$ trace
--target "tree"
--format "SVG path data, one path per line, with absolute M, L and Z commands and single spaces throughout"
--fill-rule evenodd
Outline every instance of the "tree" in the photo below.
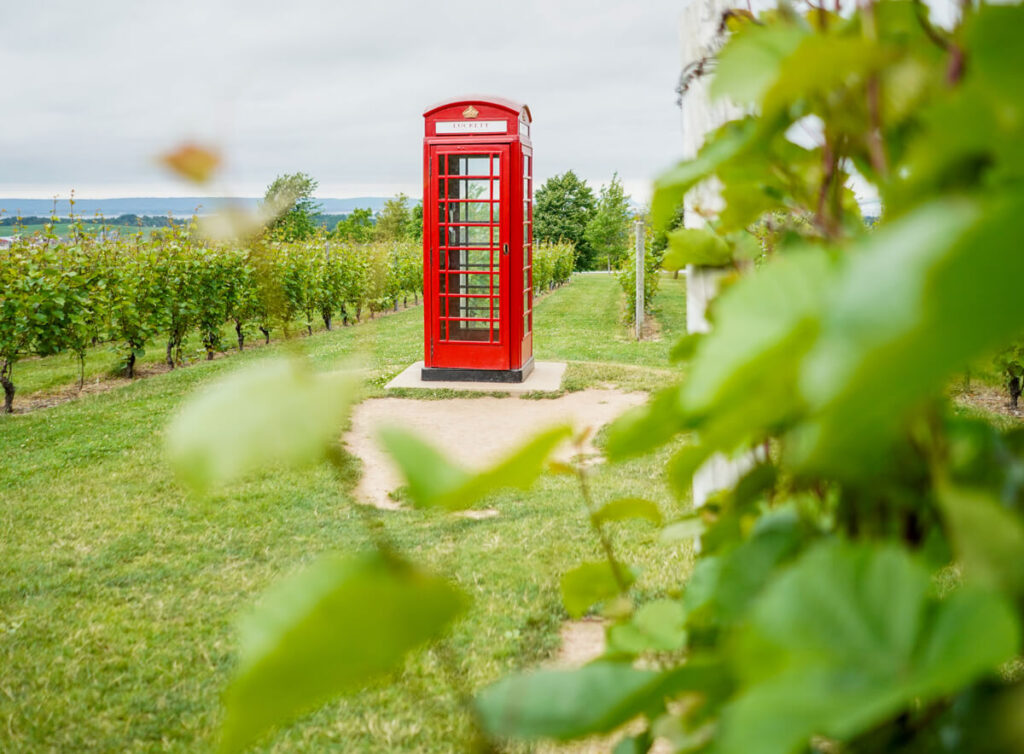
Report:
M 630 222 L 632 215 L 629 198 L 624 193 L 622 184 L 615 172 L 609 185 L 601 189 L 595 213 L 586 227 L 584 237 L 593 251 L 593 258 L 596 264 L 600 260 L 606 262 L 608 269 L 616 268 L 628 256 L 630 243 Z
M 375 234 L 376 240 L 387 241 L 395 241 L 402 240 L 408 237 L 412 219 L 407 195 L 400 193 L 393 198 L 387 200 L 377 219 Z
M 315 216 L 322 207 L 311 197 L 318 187 L 318 181 L 306 173 L 298 172 L 278 176 L 267 188 L 264 199 L 264 206 L 268 211 L 276 213 L 276 219 L 269 224 L 268 231 L 272 240 L 287 241 L 304 240 L 312 235 L 316 230 Z
M 412 207 L 411 216 L 409 238 L 413 240 L 421 241 L 423 232 L 423 206 L 421 202 Z
M 585 236 L 586 228 L 596 210 L 596 200 L 590 187 L 570 170 L 561 175 L 550 178 L 536 191 L 534 213 L 534 237 L 539 242 L 557 243 L 563 240 L 572 243 L 576 250 L 575 269 L 591 269 L 593 265 L 593 251 Z
M 354 208 L 351 213 L 338 223 L 335 229 L 335 236 L 340 240 L 356 243 L 366 243 L 373 239 L 375 221 L 372 210 L 368 208 Z

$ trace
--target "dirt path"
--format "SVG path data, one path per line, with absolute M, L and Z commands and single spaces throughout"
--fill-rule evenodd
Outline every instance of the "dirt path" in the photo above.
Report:
M 455 461 L 469 468 L 481 468 L 497 461 L 541 430 L 556 424 L 570 422 L 578 429 L 589 426 L 596 431 L 629 408 L 642 404 L 647 399 L 644 393 L 629 393 L 606 389 L 589 389 L 552 399 L 534 399 L 485 397 L 442 400 L 422 400 L 398 398 L 369 399 L 359 404 L 353 413 L 352 427 L 345 439 L 348 449 L 363 462 L 362 476 L 356 490 L 357 499 L 378 507 L 393 509 L 399 506 L 388 494 L 400 486 L 400 478 L 389 459 L 377 445 L 374 434 L 379 426 L 391 424 L 413 431 L 443 450 Z M 564 461 L 574 451 L 567 445 L 559 451 Z M 584 452 L 597 453 L 591 445 Z

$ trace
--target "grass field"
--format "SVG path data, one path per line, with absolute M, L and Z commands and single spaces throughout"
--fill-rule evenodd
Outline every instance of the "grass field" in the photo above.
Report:
M 169 417 L 195 388 L 239 366 L 283 350 L 274 345 L 163 374 L 57 406 L 0 420 L 0 579 L 0 751 L 194 751 L 211 745 L 219 722 L 219 697 L 233 663 L 233 619 L 268 585 L 329 549 L 357 550 L 365 544 L 364 528 L 344 485 L 325 469 L 296 472 L 271 469 L 206 501 L 190 498 L 169 473 L 161 454 L 161 435 Z M 455 626 L 449 644 L 467 684 L 476 688 L 515 668 L 543 661 L 555 648 L 563 614 L 558 595 L 558 576 L 581 559 L 598 557 L 576 490 L 568 478 L 547 476 L 529 493 L 502 493 L 487 502 L 501 511 L 500 518 L 476 521 L 411 510 L 389 513 L 383 519 L 389 533 L 415 559 L 456 579 L 476 600 L 469 614 Z M 656 302 L 663 339 L 636 344 L 620 324 L 622 298 L 615 279 L 585 275 L 540 301 L 536 311 L 537 358 L 571 360 L 567 383 L 571 389 L 600 382 L 651 388 L 664 381 L 666 352 L 684 322 L 683 281 L 666 280 Z M 283 731 L 266 747 L 268 751 L 450 751 L 467 724 L 441 674 L 436 650 L 415 655 L 397 678 L 322 709 Z M 320 369 L 357 356 L 371 371 L 369 393 L 420 355 L 421 309 L 412 309 L 356 326 L 298 340 Z M 623 551 L 659 565 L 641 575 L 637 590 L 658 594 L 690 567 L 687 548 L 663 549 L 643 523 L 621 524 L 616 537 Z M 675 508 L 659 478 L 664 455 L 594 472 L 595 495 L 601 501 L 626 493 L 654 498 L 671 514 Z M 44 360 L 19 365 L 20 378 L 31 383 L 34 369 L 58 382 Z M 112 354 L 95 353 L 96 369 Z

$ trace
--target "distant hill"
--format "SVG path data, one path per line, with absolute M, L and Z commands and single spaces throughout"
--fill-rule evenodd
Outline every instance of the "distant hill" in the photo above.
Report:
M 255 207 L 261 199 L 250 197 L 227 198 L 223 197 L 140 197 L 136 198 L 76 199 L 74 210 L 77 215 L 90 217 L 98 213 L 108 217 L 130 214 L 142 216 L 163 216 L 169 213 L 175 216 L 191 216 L 199 206 L 198 214 L 207 214 L 226 202 L 239 203 L 248 207 Z M 376 212 L 383 208 L 387 197 L 357 197 L 344 199 L 330 198 L 316 199 L 322 206 L 322 214 L 347 214 L 356 208 L 369 208 Z M 54 206 L 53 200 L 9 198 L 0 198 L 0 208 L 6 216 L 49 216 Z M 71 209 L 69 202 L 65 199 L 56 203 L 56 214 L 60 217 L 69 216 Z

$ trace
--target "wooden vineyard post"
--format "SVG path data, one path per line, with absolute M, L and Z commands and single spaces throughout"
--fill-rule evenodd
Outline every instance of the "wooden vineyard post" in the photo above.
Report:
M 635 239 L 635 277 L 636 281 L 635 296 L 635 319 L 636 337 L 639 342 L 642 338 L 644 319 L 644 289 L 645 253 L 644 222 L 638 218 L 634 223 Z

